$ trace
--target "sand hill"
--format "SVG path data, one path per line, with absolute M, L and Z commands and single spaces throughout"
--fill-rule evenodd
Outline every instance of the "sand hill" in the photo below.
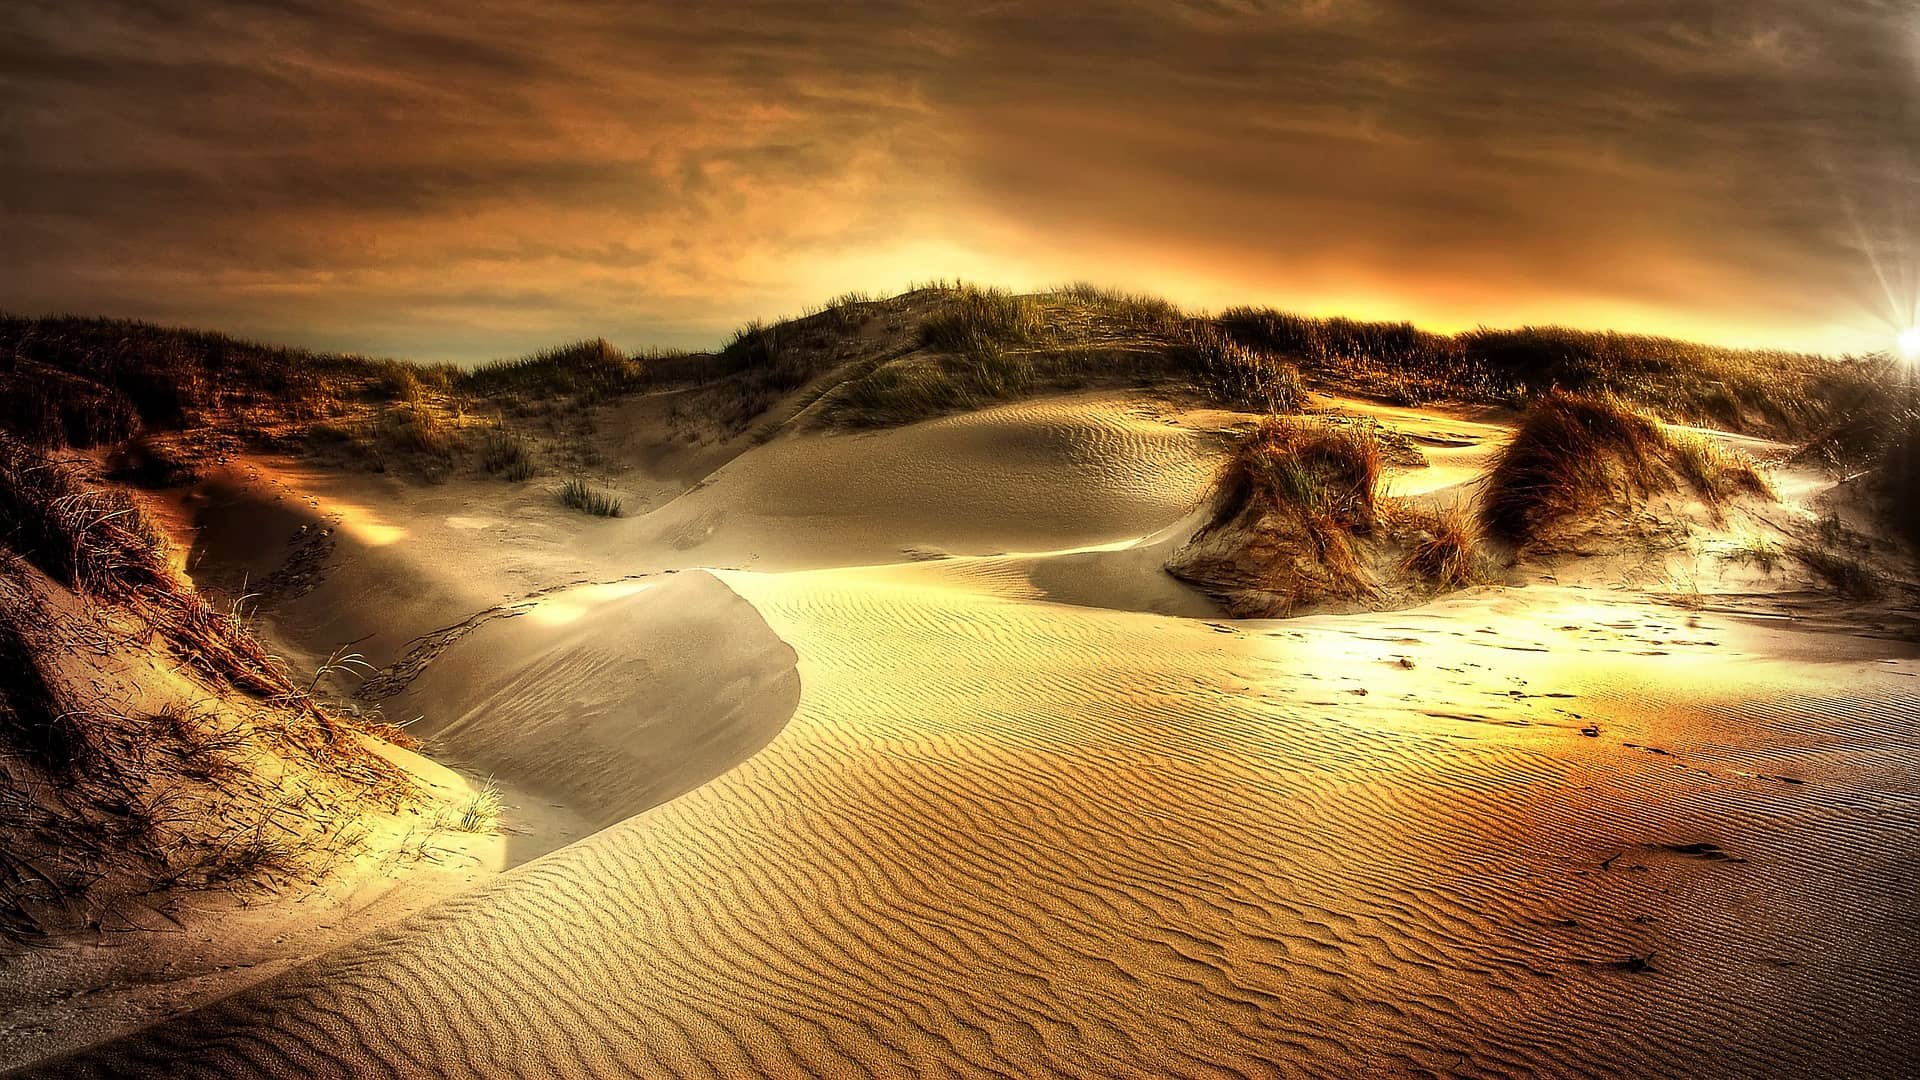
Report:
M 1912 553 L 1887 491 L 1905 445 L 1869 361 L 1850 364 L 1549 330 L 1458 337 L 1244 310 L 1198 320 L 1148 300 L 1080 288 L 1033 298 L 943 287 L 748 329 L 716 355 L 630 357 L 598 342 L 466 374 L 261 351 L 229 372 L 331 371 L 328 396 L 218 391 L 160 410 L 118 368 L 22 345 L 0 379 L 82 380 L 105 406 L 13 428 L 102 484 L 133 483 L 195 596 L 249 599 L 253 630 L 315 700 L 428 804 L 461 807 L 492 783 L 498 822 L 371 848 L 367 864 L 178 903 L 184 933 L 8 953 L 1 1062 L 35 1075 L 1640 1075 L 1899 1075 L 1916 1053 L 1911 801 L 1920 796 Z M 107 663 L 132 693 L 163 695 L 171 647 L 156 639 Z M 193 674 L 236 717 L 272 699 Z M 33 587 L 83 614 L 90 606 L 37 568 Z M 345 791 L 339 812 L 371 824 L 386 812 Z M 73 663 L 72 641 L 33 640 L 31 655 Z M 321 670 L 346 647 L 367 668 Z

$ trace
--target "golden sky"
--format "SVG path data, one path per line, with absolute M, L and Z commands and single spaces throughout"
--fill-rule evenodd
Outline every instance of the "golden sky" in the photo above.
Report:
M 1023 288 L 1083 279 L 1159 293 L 1199 308 L 1241 303 L 1416 322 L 1436 329 L 1553 321 L 1831 351 L 1884 348 L 1920 295 L 1920 7 L 1909 0 L 1408 0 L 1207 0 L 1103 4 L 715 2 L 464 0 L 460 2 L 9 0 L 0 24 L 0 310 L 140 316 L 322 347 L 436 359 L 479 360 L 586 335 L 626 345 L 712 345 L 741 320 L 790 314 L 848 288 L 892 293 L 915 281 L 957 276 Z

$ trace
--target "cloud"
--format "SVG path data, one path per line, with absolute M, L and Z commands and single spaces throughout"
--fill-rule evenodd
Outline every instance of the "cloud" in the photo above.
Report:
M 1208 304 L 1236 300 L 1402 314 L 1438 325 L 1557 319 L 1836 347 L 1867 342 L 1914 302 L 1920 164 L 1920 20 L 1893 2 L 1651 3 L 1309 0 L 1072 5 L 751 3 L 197 4 L 69 0 L 9 5 L 0 32 L 0 305 L 20 310 L 85 310 L 200 322 L 328 346 L 475 359 L 589 331 L 691 343 L 849 287 L 886 288 L 963 269 L 1019 284 L 1091 276 Z

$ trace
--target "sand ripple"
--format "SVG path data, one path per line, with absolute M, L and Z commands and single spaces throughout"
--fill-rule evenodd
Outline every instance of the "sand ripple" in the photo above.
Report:
M 1779 639 L 1584 597 L 1574 614 L 1533 589 L 1528 616 L 1498 607 L 1234 626 L 1033 602 L 956 588 L 930 570 L 724 575 L 800 654 L 800 710 L 767 748 L 716 780 L 404 924 L 233 999 L 48 1069 L 58 1075 L 943 1075 L 947 1076 L 1898 1075 L 1912 1065 L 1920 982 L 1912 892 L 1920 720 L 1908 664 L 1833 661 L 1814 682 L 1767 658 Z

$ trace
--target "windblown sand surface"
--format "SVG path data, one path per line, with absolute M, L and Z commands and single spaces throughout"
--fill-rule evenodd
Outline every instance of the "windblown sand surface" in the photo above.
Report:
M 1216 441 L 1207 418 L 1158 415 L 1142 401 L 1068 397 L 858 437 L 785 436 L 735 458 L 705 485 L 638 519 L 587 526 L 578 546 L 546 557 L 546 586 L 586 578 L 604 585 L 545 593 L 442 643 L 393 701 L 424 714 L 447 752 L 570 805 L 607 828 L 391 927 L 198 1011 L 42 1068 L 47 1075 L 1401 1075 L 1903 1075 L 1920 1051 L 1920 918 L 1912 908 L 1920 775 L 1920 665 L 1912 645 L 1654 603 L 1632 591 L 1545 584 L 1473 591 L 1402 612 L 1229 624 L 1149 570 L 1203 490 Z M 412 558 L 455 563 L 468 582 L 421 606 L 422 634 L 476 615 L 473 580 L 501 589 L 504 553 L 366 500 L 415 536 Z M 1464 458 L 1497 434 L 1475 418 L 1428 416 Z M 361 588 L 346 570 L 311 595 Z

